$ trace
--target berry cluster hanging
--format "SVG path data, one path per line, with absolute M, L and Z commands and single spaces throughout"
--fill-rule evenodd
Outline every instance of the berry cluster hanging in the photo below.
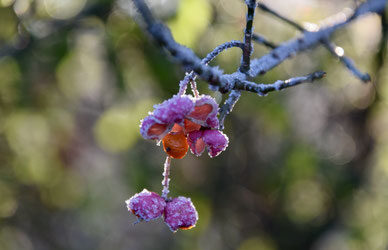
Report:
M 219 121 L 217 116 L 219 108 L 217 103 L 211 96 L 205 95 L 199 95 L 194 80 L 185 78 L 178 94 L 160 104 L 154 106 L 154 111 L 141 121 L 140 130 L 142 136 L 146 139 L 156 140 L 158 143 L 162 142 L 164 151 L 166 152 L 167 156 L 164 166 L 163 179 L 162 183 L 163 187 L 161 196 L 155 192 L 151 192 L 145 189 L 141 192 L 136 194 L 128 200 L 126 202 L 128 210 L 137 216 L 139 221 L 149 221 L 163 216 L 165 222 L 174 233 L 179 229 L 189 229 L 195 226 L 198 219 L 198 214 L 190 198 L 180 196 L 175 198 L 168 197 L 170 180 L 169 176 L 171 159 L 182 159 L 187 153 L 189 149 L 194 155 L 199 156 L 204 152 L 206 148 L 210 157 L 214 157 L 218 155 L 228 147 L 228 137 L 219 130 Z M 194 96 L 185 94 L 188 82 L 191 82 L 191 84 Z

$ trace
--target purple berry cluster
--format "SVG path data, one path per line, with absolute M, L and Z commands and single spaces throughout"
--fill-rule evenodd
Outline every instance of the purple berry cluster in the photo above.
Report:
M 163 216 L 165 222 L 171 230 L 171 231 L 175 232 L 179 229 L 189 229 L 195 226 L 198 219 L 198 214 L 193 204 L 190 199 L 182 196 L 176 198 L 170 199 L 165 200 L 155 192 L 151 192 L 145 189 L 141 192 L 136 194 L 128 200 L 126 202 L 128 210 L 137 216 L 140 220 L 149 221 Z
M 154 106 L 154 111 L 141 121 L 140 132 L 144 139 L 161 140 L 172 131 L 178 126 L 182 129 L 187 139 L 191 152 L 199 157 L 204 151 L 206 147 L 210 157 L 216 157 L 228 147 L 228 137 L 219 130 L 219 121 L 217 117 L 219 107 L 214 98 L 207 95 L 199 95 L 195 97 L 190 95 L 183 94 L 181 95 L 176 95 L 160 104 Z
M 178 94 L 165 101 L 160 104 L 154 106 L 154 110 L 140 122 L 140 132 L 143 138 L 162 142 L 164 150 L 167 156 L 164 166 L 163 178 L 162 183 L 163 187 L 161 196 L 155 192 L 151 192 L 145 189 L 141 192 L 136 194 L 126 201 L 128 210 L 137 216 L 139 221 L 148 221 L 162 217 L 170 229 L 175 232 L 179 229 L 189 229 L 195 226 L 198 219 L 198 214 L 190 198 L 181 196 L 174 198 L 168 197 L 170 180 L 169 176 L 171 159 L 180 159 L 184 157 L 189 150 L 198 157 L 207 149 L 208 153 L 210 157 L 216 157 L 227 148 L 229 141 L 227 136 L 221 132 L 218 117 L 219 106 L 213 97 L 206 95 L 200 95 L 196 87 L 194 74 L 187 74 L 184 80 L 180 81 L 180 89 Z M 185 92 L 190 82 L 193 95 L 187 95 Z

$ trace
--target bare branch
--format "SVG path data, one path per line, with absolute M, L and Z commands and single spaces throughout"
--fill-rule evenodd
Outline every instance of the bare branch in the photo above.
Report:
M 252 41 L 253 31 L 253 22 L 256 6 L 256 0 L 245 0 L 248 9 L 246 19 L 246 27 L 244 33 L 244 42 L 243 53 L 240 66 L 239 71 L 245 74 L 247 74 L 250 68 L 250 63 L 251 55 L 253 51 Z M 224 104 L 220 109 L 220 114 L 219 118 L 220 124 L 220 128 L 223 129 L 224 127 L 224 121 L 226 117 L 232 110 L 235 105 L 238 101 L 241 96 L 241 90 L 232 90 Z
M 359 70 L 356 67 L 353 61 L 349 58 L 345 56 L 344 55 L 344 50 L 340 47 L 331 42 L 328 38 L 324 38 L 320 41 L 324 47 L 334 56 L 340 60 L 351 72 L 352 74 L 364 82 L 368 82 L 371 80 L 369 74 L 365 73 L 363 73 Z M 287 18 L 273 10 L 261 3 L 256 4 L 260 9 L 273 15 L 283 21 L 289 24 L 297 29 L 302 32 L 308 32 L 305 28 L 294 21 Z
M 246 19 L 246 27 L 244 33 L 244 39 L 243 54 L 241 59 L 241 63 L 239 71 L 245 74 L 247 74 L 250 68 L 250 61 L 251 55 L 253 51 L 252 41 L 253 35 L 253 22 L 256 6 L 256 0 L 245 0 L 248 9 Z M 241 96 L 241 90 L 232 90 L 224 104 L 219 111 L 220 115 L 219 117 L 220 125 L 220 129 L 224 129 L 224 121 L 226 117 L 232 110 L 235 105 L 238 101 Z
M 252 47 L 252 42 L 251 44 L 252 38 L 253 22 L 256 6 L 256 0 L 246 0 L 247 7 L 248 9 L 246 19 L 246 27 L 244 33 L 244 45 L 242 58 L 241 63 L 241 65 L 239 69 L 242 73 L 246 73 L 249 71 L 250 65 L 250 59 L 253 48 Z
M 260 44 L 262 44 L 267 47 L 271 49 L 275 49 L 277 46 L 277 45 L 267 40 L 264 36 L 254 33 L 252 36 L 252 40 Z
M 227 99 L 221 107 L 219 111 L 219 115 L 220 129 L 223 130 L 224 128 L 224 123 L 226 116 L 230 114 L 232 111 L 235 105 L 238 101 L 241 96 L 241 91 L 236 90 L 232 90 L 229 95 Z
M 201 61 L 201 63 L 206 65 L 222 52 L 230 48 L 237 47 L 242 49 L 244 48 L 244 44 L 240 41 L 232 40 L 233 41 L 227 42 L 218 46 L 204 58 Z M 181 80 L 179 85 L 180 87 L 179 94 L 182 95 L 186 90 L 188 83 L 191 82 L 195 81 L 197 74 L 193 71 L 191 71 L 188 75 L 187 73 L 185 77 L 182 81 Z
M 217 67 L 212 67 L 202 64 L 200 59 L 189 49 L 175 42 L 170 32 L 166 26 L 161 23 L 156 22 L 154 18 L 147 18 L 149 9 L 142 0 L 133 0 L 139 11 L 146 20 L 147 28 L 152 37 L 162 46 L 169 51 L 174 58 L 183 65 L 197 73 L 201 78 L 209 83 L 212 90 L 217 90 L 224 93 L 234 89 L 234 85 L 246 80 L 247 75 L 235 73 L 228 75 L 223 74 L 221 70 Z M 310 32 L 304 32 L 302 37 L 292 39 L 282 44 L 266 55 L 258 59 L 251 60 L 249 76 L 254 77 L 258 75 L 263 74 L 275 67 L 291 56 L 311 48 L 315 46 L 325 39 L 331 36 L 333 32 L 345 26 L 357 18 L 368 13 L 380 13 L 384 11 L 387 0 L 370 0 L 360 5 L 349 18 L 345 19 L 334 20 L 330 25 L 321 27 L 318 31 Z M 145 7 L 148 11 L 144 13 Z
M 258 4 L 257 2 L 257 7 L 264 11 L 269 13 L 273 15 L 283 21 L 289 24 L 297 29 L 302 32 L 305 32 L 305 29 L 300 25 L 292 20 L 289 19 L 280 14 L 266 6 L 265 4 L 259 2 Z
M 228 48 L 238 47 L 242 49 L 244 48 L 244 44 L 240 41 L 233 40 L 229 42 L 227 42 L 218 46 L 204 58 L 202 59 L 201 63 L 203 64 L 207 64 L 211 61 L 222 52 L 225 50 L 230 49 Z
M 292 86 L 298 85 L 302 83 L 310 82 L 323 78 L 326 74 L 326 73 L 322 71 L 318 71 L 311 74 L 305 76 L 292 78 L 287 80 L 281 81 L 283 80 L 279 80 L 274 83 L 270 84 L 257 84 L 252 82 L 246 81 L 244 81 L 236 83 L 234 87 L 235 89 L 244 90 L 256 93 L 262 96 L 265 95 L 270 92 L 275 91 L 279 91 L 285 88 L 294 87 Z
M 336 20 L 333 17 L 330 25 L 321 27 L 318 31 L 305 31 L 301 37 L 289 40 L 278 47 L 268 54 L 260 58 L 251 61 L 251 69 L 249 73 L 252 77 L 263 74 L 267 72 L 275 67 L 288 58 L 296 54 L 311 48 L 322 42 L 322 40 L 330 37 L 333 33 L 335 31 L 345 26 L 357 18 L 370 12 L 375 13 L 379 13 L 383 12 L 385 8 L 386 0 L 369 0 L 359 6 L 349 18 L 345 19 L 341 18 Z
M 147 26 L 147 30 L 156 41 L 163 47 L 178 61 L 184 66 L 189 69 L 197 73 L 203 80 L 207 81 L 210 85 L 217 86 L 217 90 L 224 92 L 228 92 L 230 88 L 229 83 L 223 78 L 222 71 L 217 67 L 210 67 L 204 64 L 202 64 L 200 59 L 194 54 L 192 50 L 177 43 L 173 38 L 170 31 L 163 23 L 157 22 L 151 14 L 150 10 L 143 0 L 133 0 L 134 3 L 137 9 L 142 16 Z
M 371 79 L 369 74 L 367 73 L 363 73 L 359 70 L 356 67 L 352 59 L 349 58 L 344 55 L 344 50 L 340 47 L 331 42 L 327 39 L 323 39 L 322 43 L 332 55 L 339 59 L 349 70 L 355 76 L 364 82 L 369 82 Z

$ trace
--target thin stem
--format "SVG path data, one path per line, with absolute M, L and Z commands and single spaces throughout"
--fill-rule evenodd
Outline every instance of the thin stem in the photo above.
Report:
M 186 72 L 186 74 L 183 80 L 180 81 L 179 86 L 179 90 L 178 95 L 180 96 L 186 93 L 187 86 L 188 84 L 191 80 L 191 79 L 195 79 L 195 75 L 193 71 L 192 71 L 189 73 Z
M 236 47 L 243 49 L 244 44 L 240 41 L 232 40 L 232 41 L 224 43 L 220 45 L 215 48 L 209 53 L 201 61 L 202 64 L 206 65 L 222 52 L 226 50 L 231 48 Z M 187 85 L 191 82 L 191 86 L 194 94 L 196 97 L 200 95 L 199 94 L 197 90 L 195 82 L 197 75 L 194 71 L 189 72 L 191 73 L 186 73 L 186 75 L 184 79 L 180 81 L 180 86 L 179 95 L 183 95 L 187 89 Z M 193 81 L 195 85 L 193 87 Z
M 167 156 L 164 165 L 164 170 L 163 174 L 162 187 L 163 185 L 162 196 L 160 196 L 166 200 L 168 199 L 169 187 L 170 178 L 169 177 L 170 172 L 171 158 L 170 156 Z
M 253 27 L 253 23 L 256 6 L 256 0 L 246 0 L 247 7 L 246 26 L 244 33 L 244 41 L 243 52 L 242 56 L 241 63 L 239 70 L 241 73 L 248 74 L 250 67 L 250 58 L 253 50 L 252 43 Z M 232 110 L 235 105 L 238 101 L 241 96 L 241 91 L 234 88 L 231 92 L 228 98 L 220 109 L 220 115 L 219 119 L 220 123 L 220 129 L 223 130 L 224 126 L 224 121 L 226 117 Z M 258 36 L 255 37 L 258 38 Z M 264 40 L 266 39 L 261 39 Z
M 231 113 L 235 105 L 238 101 L 241 96 L 241 91 L 236 90 L 232 90 L 228 97 L 228 98 L 225 102 L 221 107 L 219 113 L 220 114 L 219 117 L 220 130 L 223 130 L 224 128 L 224 122 L 227 115 Z
M 277 45 L 267 40 L 264 36 L 254 33 L 252 35 L 252 40 L 267 47 L 271 49 L 275 49 L 277 46 Z
M 242 59 L 241 65 L 239 70 L 243 73 L 247 73 L 249 71 L 250 67 L 250 59 L 252 51 L 252 43 L 251 45 L 252 38 L 253 22 L 256 6 L 256 0 L 246 0 L 247 7 L 248 9 L 246 19 L 246 26 L 244 34 L 244 45 Z
M 196 85 L 195 79 L 193 79 L 190 81 L 191 85 L 191 89 L 193 93 L 196 98 L 199 98 L 199 92 L 197 88 L 197 83 Z
M 348 69 L 352 74 L 364 82 L 369 82 L 371 79 L 369 74 L 368 73 L 364 73 L 357 69 L 352 59 L 349 58 L 344 55 L 344 50 L 340 47 L 331 42 L 327 39 L 324 39 L 322 43 L 325 47 L 330 53 L 341 61 Z
M 202 59 L 201 63 L 203 64 L 207 64 L 210 62 L 223 51 L 231 48 L 236 47 L 243 49 L 244 47 L 244 43 L 240 42 L 242 41 L 233 40 L 232 41 L 223 43 L 224 44 L 219 45 L 210 52 L 206 57 Z
M 297 29 L 302 32 L 306 31 L 305 30 L 304 27 L 303 27 L 294 21 L 290 19 L 287 18 L 266 6 L 265 4 L 261 3 L 257 3 L 257 7 L 264 11 L 269 13 L 283 21 L 289 24 Z
M 281 89 L 292 87 L 299 84 L 309 82 L 323 78 L 326 74 L 326 73 L 322 71 L 318 71 L 311 74 L 304 76 L 300 77 L 296 77 L 286 80 L 279 80 L 274 83 L 270 84 L 258 84 L 251 82 L 247 81 L 243 81 L 238 83 L 236 83 L 235 88 L 240 90 L 244 90 L 256 93 L 262 96 L 267 94 L 269 92 L 283 90 Z

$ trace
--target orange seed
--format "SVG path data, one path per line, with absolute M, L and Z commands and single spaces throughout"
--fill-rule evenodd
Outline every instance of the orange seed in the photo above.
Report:
M 174 133 L 176 132 L 171 132 L 165 136 L 162 141 L 164 150 L 167 154 L 173 158 L 179 159 L 183 158 L 186 154 L 188 150 L 189 147 L 186 136 L 182 132 Z

